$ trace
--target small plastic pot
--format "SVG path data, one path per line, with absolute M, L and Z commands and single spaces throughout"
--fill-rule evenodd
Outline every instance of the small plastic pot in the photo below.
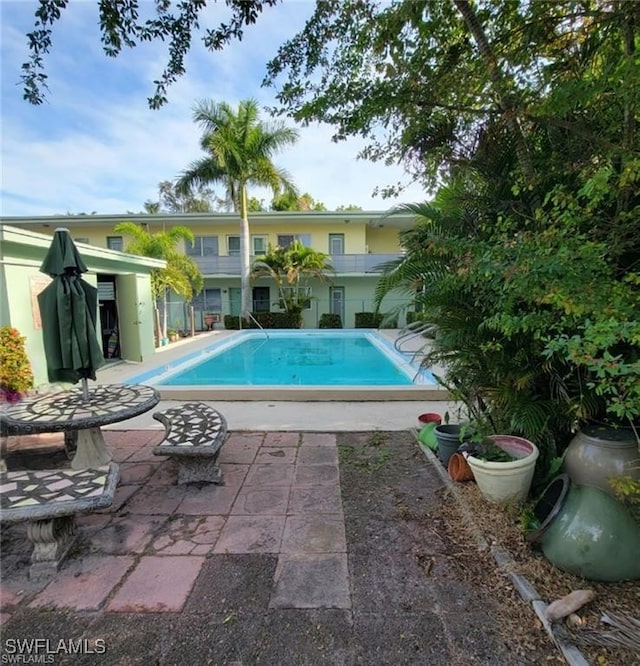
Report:
M 442 418 L 440 414 L 434 413 L 423 413 L 418 416 L 418 427 L 421 428 L 428 424 L 433 423 L 437 425 L 441 425 Z

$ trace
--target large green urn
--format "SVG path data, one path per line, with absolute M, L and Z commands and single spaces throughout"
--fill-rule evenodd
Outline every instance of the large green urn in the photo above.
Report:
M 540 545 L 544 554 L 551 563 L 558 568 L 586 579 L 609 582 L 640 578 L 640 525 L 636 522 L 623 504 L 599 488 L 592 486 L 573 484 L 566 473 L 554 479 L 547 487 L 534 508 L 535 515 L 541 526 L 527 536 L 529 542 Z

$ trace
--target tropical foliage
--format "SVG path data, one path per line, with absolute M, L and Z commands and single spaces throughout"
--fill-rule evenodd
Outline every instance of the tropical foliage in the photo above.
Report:
M 151 286 L 155 301 L 156 314 L 160 309 L 158 302 L 162 301 L 162 321 L 158 338 L 166 338 L 168 333 L 168 321 L 167 290 L 170 290 L 182 297 L 188 302 L 203 289 L 204 279 L 193 259 L 178 250 L 178 244 L 182 241 L 194 243 L 194 234 L 189 228 L 178 225 L 161 232 L 151 232 L 132 222 L 123 222 L 115 226 L 114 231 L 131 237 L 132 239 L 126 246 L 126 251 L 130 253 L 166 261 L 166 267 L 161 269 L 153 269 L 151 273 Z
M 250 234 L 248 216 L 248 198 L 247 187 L 251 185 L 270 187 L 276 197 L 282 190 L 297 196 L 296 189 L 287 172 L 275 166 L 272 161 L 273 154 L 284 147 L 296 143 L 298 132 L 279 123 L 268 124 L 260 122 L 257 101 L 251 99 L 241 101 L 236 112 L 229 104 L 204 101 L 197 104 L 194 113 L 194 119 L 204 130 L 200 145 L 207 155 L 191 164 L 178 180 L 176 186 L 177 192 L 188 193 L 195 188 L 217 183 L 223 184 L 226 190 L 226 199 L 236 212 L 240 213 L 242 316 L 251 311 L 250 264 Z
M 422 3 L 414 15 L 409 3 L 400 3 L 381 13 L 364 30 L 369 32 L 361 48 L 374 58 L 373 69 L 381 75 L 371 83 L 372 96 L 364 103 L 342 99 L 335 106 L 319 89 L 294 111 L 301 118 L 322 109 L 326 120 L 341 105 L 337 127 L 367 133 L 377 119 L 389 128 L 384 144 L 374 136 L 368 154 L 408 155 L 416 171 L 427 164 L 425 182 L 440 183 L 433 202 L 400 207 L 416 214 L 417 226 L 401 236 L 407 256 L 387 266 L 377 294 L 379 302 L 391 290 L 399 290 L 411 301 L 411 309 L 437 326 L 428 362 L 441 364 L 448 370 L 440 380 L 465 402 L 473 418 L 488 430 L 517 432 L 538 443 L 548 464 L 566 445 L 577 422 L 589 419 L 636 423 L 640 413 L 640 236 L 636 233 L 640 209 L 640 148 L 634 119 L 639 114 L 640 65 L 636 54 L 640 8 L 636 3 L 568 2 L 551 6 L 549 3 L 482 3 L 483 12 L 474 13 L 470 2 Z M 415 65 L 419 57 L 428 76 L 423 82 Z M 389 58 L 384 69 L 375 70 L 375 58 Z M 385 110 L 382 103 L 385 84 L 390 104 Z M 355 67 L 352 83 L 367 72 Z M 343 77 L 352 77 L 344 67 L 335 69 Z M 381 36 L 387 34 L 391 40 L 388 50 Z M 354 88 L 339 86 L 345 96 Z M 419 40 L 432 27 L 429 40 Z
M 253 265 L 251 275 L 254 280 L 264 277 L 272 278 L 276 283 L 279 294 L 278 305 L 287 312 L 296 315 L 301 322 L 301 311 L 308 307 L 310 298 L 308 294 L 309 281 L 314 278 L 324 282 L 328 282 L 333 271 L 327 254 L 305 246 L 297 240 L 286 248 L 269 246 L 267 254 L 256 259 Z

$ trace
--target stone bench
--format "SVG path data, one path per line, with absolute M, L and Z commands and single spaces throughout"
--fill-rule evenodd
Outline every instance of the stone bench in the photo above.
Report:
M 27 522 L 27 538 L 35 545 L 31 557 L 30 576 L 35 577 L 56 573 L 77 537 L 76 514 L 91 512 L 111 505 L 119 477 L 119 468 L 114 462 L 101 467 L 79 470 L 65 468 L 50 470 L 23 470 L 0 473 L 0 518 L 3 523 Z
M 180 465 L 178 475 L 178 485 L 194 482 L 207 482 L 222 485 L 224 481 L 222 472 L 217 463 L 217 459 L 227 434 L 227 421 L 219 412 L 202 403 L 194 402 L 154 413 L 153 417 L 164 425 L 167 438 L 152 450 L 155 455 L 167 456 L 176 460 Z

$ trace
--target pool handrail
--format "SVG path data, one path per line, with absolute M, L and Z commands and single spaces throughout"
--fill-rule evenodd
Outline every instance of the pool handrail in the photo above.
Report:
M 247 311 L 245 313 L 262 331 L 265 335 L 268 340 L 269 336 L 267 332 L 263 327 L 255 318 L 252 314 L 251 312 Z M 242 315 L 240 318 L 240 329 L 242 326 Z

